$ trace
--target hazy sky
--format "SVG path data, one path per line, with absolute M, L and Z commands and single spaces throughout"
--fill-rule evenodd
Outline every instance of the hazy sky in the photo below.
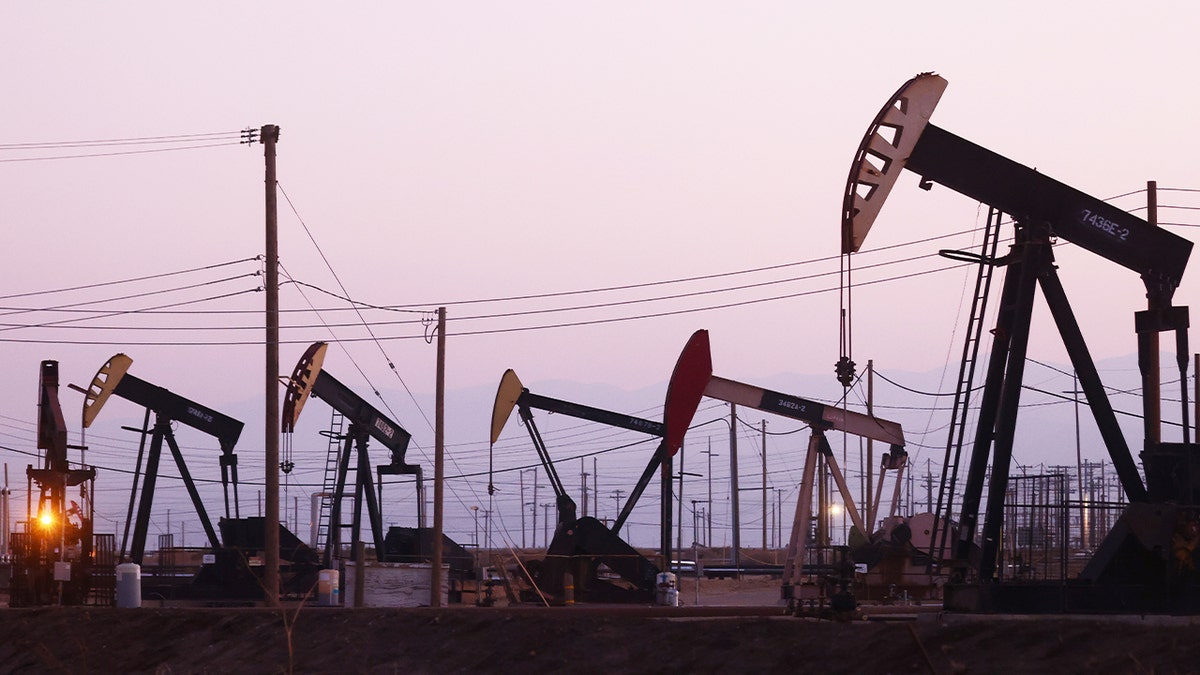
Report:
M 278 179 L 296 211 L 280 198 L 281 261 L 293 279 L 342 294 L 322 255 L 353 299 L 377 305 L 449 306 L 449 388 L 492 387 L 510 367 L 529 385 L 561 379 L 635 389 L 663 382 L 692 330 L 710 329 L 717 374 L 751 382 L 783 372 L 831 374 L 838 355 L 838 218 L 849 164 L 868 123 L 895 89 L 917 72 L 936 71 L 950 81 L 933 123 L 1100 198 L 1141 190 L 1149 179 L 1164 187 L 1196 189 L 1198 18 L 1193 2 L 1138 2 L 1020 2 L 985 8 L 959 2 L 900 4 L 649 2 L 370 3 L 206 3 L 187 9 L 163 3 L 17 3 L 0 8 L 5 129 L 0 133 L 0 224 L 7 236 L 0 277 L 6 386 L 0 405 L 5 421 L 34 420 L 38 362 L 57 358 L 66 381 L 84 384 L 115 351 L 134 357 L 134 373 L 218 408 L 260 398 L 263 386 L 261 347 L 225 343 L 261 341 L 261 317 L 252 312 L 79 319 L 78 313 L 14 312 L 141 294 L 90 308 L 121 312 L 218 295 L 237 294 L 177 310 L 258 310 L 264 305 L 254 262 L 132 284 L 55 294 L 13 296 L 191 269 L 252 258 L 263 251 L 263 152 L 258 144 L 38 162 L 28 158 L 163 148 L 163 144 L 17 148 L 21 145 L 220 133 L 280 124 Z M 854 292 L 854 357 L 894 370 L 935 371 L 958 356 L 965 270 L 862 286 Z M 389 360 L 432 417 L 434 349 L 422 339 L 421 314 L 370 312 L 376 345 L 349 311 L 288 314 L 280 357 L 286 372 L 310 341 L 334 337 L 364 340 L 330 351 L 329 367 L 355 388 L 401 389 Z M 855 263 L 863 267 L 972 245 L 971 234 L 893 249 L 888 246 L 979 228 L 987 209 L 942 187 L 926 193 L 905 175 Z M 1097 358 L 1133 352 L 1132 312 L 1145 304 L 1137 275 L 1068 246 L 1056 251 L 1065 285 Z M 468 301 L 651 283 L 775 266 L 774 270 L 613 292 L 473 304 Z M 947 267 L 947 260 L 923 257 L 858 273 L 861 282 Z M 284 309 L 346 307 L 343 301 L 289 284 L 281 291 Z M 1032 354 L 1063 363 L 1062 349 L 1043 314 L 1035 328 Z M 486 439 L 486 408 L 447 433 L 450 443 L 479 443 Z M 550 329 L 459 335 L 699 309 L 733 303 L 751 303 L 653 318 Z M 422 446 L 432 447 L 432 433 L 403 396 L 390 401 Z M 685 297 L 567 312 L 491 316 L 698 293 Z M 1200 275 L 1192 272 L 1175 297 L 1181 305 L 1196 300 Z M 1200 206 L 1196 193 L 1168 192 L 1162 205 Z M 1163 209 L 1164 222 L 1200 223 L 1194 211 Z M 261 446 L 261 423 L 239 446 L 249 455 Z M 1145 206 L 1141 192 L 1115 201 L 1126 210 Z M 64 390 L 64 406 L 76 410 L 78 395 Z M 65 327 L 14 327 L 66 320 Z

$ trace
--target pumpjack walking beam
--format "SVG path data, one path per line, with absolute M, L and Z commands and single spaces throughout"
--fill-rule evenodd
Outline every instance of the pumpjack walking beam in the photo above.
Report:
M 330 530 L 324 554 L 324 565 L 329 567 L 341 544 L 341 511 L 352 454 L 357 456 L 351 536 L 352 549 L 357 549 L 362 521 L 362 508 L 365 499 L 377 559 L 383 561 L 385 550 L 382 516 L 373 481 L 367 442 L 373 437 L 391 452 L 391 464 L 377 466 L 380 482 L 384 474 L 415 474 L 419 483 L 422 475 L 420 466 L 405 464 L 405 454 L 412 435 L 351 390 L 322 367 L 328 344 L 319 341 L 309 347 L 298 362 L 288 383 L 282 413 L 282 433 L 291 433 L 310 394 L 323 400 L 340 413 L 350 422 L 339 457 L 336 483 L 332 505 Z
M 179 422 L 217 438 L 221 448 L 220 466 L 226 517 L 230 515 L 229 487 L 232 483 L 234 515 L 238 514 L 237 475 L 237 456 L 233 451 L 244 423 L 127 373 L 133 359 L 123 354 L 117 354 L 99 369 L 85 393 L 83 427 L 89 427 L 111 395 L 115 395 L 143 406 L 156 417 L 153 429 L 142 428 L 143 440 L 148 433 L 152 438 L 147 457 L 140 501 L 137 497 L 137 475 L 131 492 L 130 512 L 136 499 L 138 505 L 129 559 L 140 564 L 143 558 L 163 442 L 166 442 L 186 487 L 202 526 L 213 548 L 221 548 L 221 542 L 213 527 L 171 428 L 172 422 Z M 121 555 L 123 559 L 127 542 L 123 541 Z M 137 464 L 141 466 L 141 451 Z
M 806 422 L 812 431 L 806 453 L 798 500 L 784 566 L 783 581 L 785 589 L 791 587 L 800 578 L 807 545 L 807 535 L 812 518 L 812 501 L 818 455 L 823 456 L 830 468 L 855 528 L 866 538 L 871 534 L 854 502 L 852 495 L 825 436 L 826 431 L 837 430 L 890 444 L 890 466 L 903 467 L 905 442 L 902 427 L 897 423 L 810 400 L 761 388 L 713 375 L 703 391 L 705 396 Z M 708 332 L 702 331 L 706 340 Z
M 1035 291 L 1040 286 L 1130 502 L 1146 501 L 1148 496 L 1055 270 L 1051 246 L 1052 238 L 1059 237 L 1140 274 L 1147 290 L 1148 310 L 1137 313 L 1138 352 L 1146 392 L 1158 392 L 1158 333 L 1175 330 L 1178 350 L 1187 353 L 1188 309 L 1170 304 L 1190 256 L 1192 242 L 931 124 L 929 119 L 947 84 L 942 77 L 924 72 L 903 85 L 877 115 L 860 145 L 851 168 L 843 209 L 843 253 L 857 252 L 900 173 L 906 168 L 922 175 L 922 188 L 936 182 L 1012 215 L 1018 226 L 1010 255 L 989 263 L 1008 266 L 964 493 L 961 528 L 953 557 L 964 563 L 976 533 L 978 513 L 991 447 L 993 458 L 979 572 L 980 581 L 990 581 L 995 573 L 1001 524 Z M 1158 396 L 1144 396 L 1148 449 L 1158 445 Z M 1186 383 L 1186 359 L 1179 359 L 1181 377 Z

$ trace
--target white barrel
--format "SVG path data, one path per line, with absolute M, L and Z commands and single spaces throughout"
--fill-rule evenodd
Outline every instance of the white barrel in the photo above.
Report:
M 656 596 L 657 604 L 668 606 L 677 606 L 676 575 L 670 572 L 661 572 L 656 577 Z
M 141 608 L 141 584 L 140 565 L 133 563 L 124 563 L 116 566 L 116 607 L 121 608 Z
M 335 606 L 340 605 L 340 593 L 339 586 L 340 578 L 339 571 L 334 569 L 325 569 L 319 571 L 318 582 L 318 605 L 325 606 Z

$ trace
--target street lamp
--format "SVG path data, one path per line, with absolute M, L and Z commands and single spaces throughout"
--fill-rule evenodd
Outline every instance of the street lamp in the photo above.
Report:
M 827 508 L 828 516 L 831 522 L 838 517 L 844 515 L 844 508 L 841 503 L 831 502 Z
M 479 546 L 478 535 L 479 531 L 478 524 L 478 516 L 479 506 L 470 506 L 473 513 L 474 521 L 474 530 L 473 543 L 474 547 L 478 550 Z

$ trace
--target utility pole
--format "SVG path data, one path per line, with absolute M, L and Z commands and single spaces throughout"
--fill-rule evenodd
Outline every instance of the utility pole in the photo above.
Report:
M 491 546 L 490 527 L 490 517 L 493 510 L 487 509 L 484 510 L 485 520 L 485 549 L 487 552 L 486 559 L 488 564 L 490 565 Z
M 445 430 L 444 425 L 445 407 L 444 403 L 445 389 L 446 307 L 438 307 L 437 318 L 437 358 L 435 392 L 435 463 L 434 490 L 434 522 L 430 606 L 436 608 L 441 606 L 442 587 L 444 494 L 444 474 Z
M 616 489 L 611 492 L 616 502 L 616 512 L 619 514 L 621 511 L 621 495 L 626 492 L 620 489 Z M 618 534 L 619 530 L 614 529 L 614 534 Z
M 740 528 L 737 447 L 737 438 L 736 427 L 737 423 L 736 404 L 730 402 L 730 465 L 731 469 L 730 484 L 731 513 L 732 523 L 731 553 L 735 579 L 740 577 Z
M 774 489 L 775 495 L 774 539 L 774 546 L 777 550 L 782 547 L 781 522 L 782 511 L 781 504 L 781 498 L 782 490 L 778 488 Z
M 720 455 L 713 455 L 712 448 L 711 436 L 708 439 L 708 449 L 705 453 L 708 459 L 708 470 L 707 474 L 708 478 L 708 501 L 707 499 L 708 506 L 706 510 L 706 546 L 711 546 L 712 538 L 712 514 L 711 510 L 712 506 L 712 458 Z
M 585 469 L 585 459 L 581 457 L 581 502 L 582 510 L 581 517 L 588 517 L 588 485 L 587 480 L 588 474 Z
M 549 531 L 549 523 L 551 520 L 549 516 L 549 510 L 555 504 L 549 503 L 541 504 L 544 512 L 543 525 L 544 542 L 548 550 L 550 544 Z
M 533 467 L 533 474 L 534 478 L 533 485 L 533 499 L 530 505 L 532 513 L 531 536 L 533 547 L 536 548 L 536 529 L 538 502 L 538 479 L 537 468 Z
M 598 470 L 598 462 L 597 458 L 593 457 L 592 487 L 593 501 L 592 516 L 599 519 L 600 515 L 599 504 L 599 491 L 600 493 Z
M 866 481 L 863 497 L 864 511 L 870 514 L 876 514 L 880 504 L 872 503 L 872 499 L 874 463 L 873 440 L 867 437 L 866 442 Z M 873 417 L 873 359 L 869 359 L 867 365 L 867 415 Z M 875 527 L 873 515 L 865 526 L 870 530 Z M 865 532 L 864 536 L 869 536 L 871 532 Z
M 926 511 L 932 513 L 933 509 L 932 504 L 932 483 L 931 462 L 927 457 L 926 487 L 927 495 L 927 507 Z
M 279 528 L 279 481 L 280 463 L 279 458 L 280 414 L 279 391 L 279 326 L 276 146 L 280 131 L 278 125 L 263 125 L 260 130 L 260 140 L 264 147 L 265 171 L 265 223 L 266 233 L 265 252 L 266 332 L 265 391 L 265 467 L 266 478 L 265 565 L 264 582 L 267 606 L 278 606 L 280 551 Z
M 521 525 L 522 529 L 521 548 L 525 549 L 527 544 L 526 535 L 525 502 L 525 487 L 524 478 L 525 470 L 521 470 L 519 473 L 520 499 Z
M 685 474 L 684 469 L 684 447 L 682 442 L 678 451 L 679 462 L 679 488 L 677 496 L 677 505 L 676 512 L 677 528 L 676 551 L 680 552 L 683 550 L 682 543 L 682 531 L 683 523 L 682 510 L 684 486 L 684 476 L 690 474 Z
M 768 508 L 769 500 L 767 489 L 767 435 L 766 428 L 767 422 L 764 418 L 761 422 L 762 471 L 762 503 L 763 507 L 762 512 L 763 516 L 762 527 L 762 539 L 764 551 L 769 548 L 768 535 L 768 528 L 769 512 Z

